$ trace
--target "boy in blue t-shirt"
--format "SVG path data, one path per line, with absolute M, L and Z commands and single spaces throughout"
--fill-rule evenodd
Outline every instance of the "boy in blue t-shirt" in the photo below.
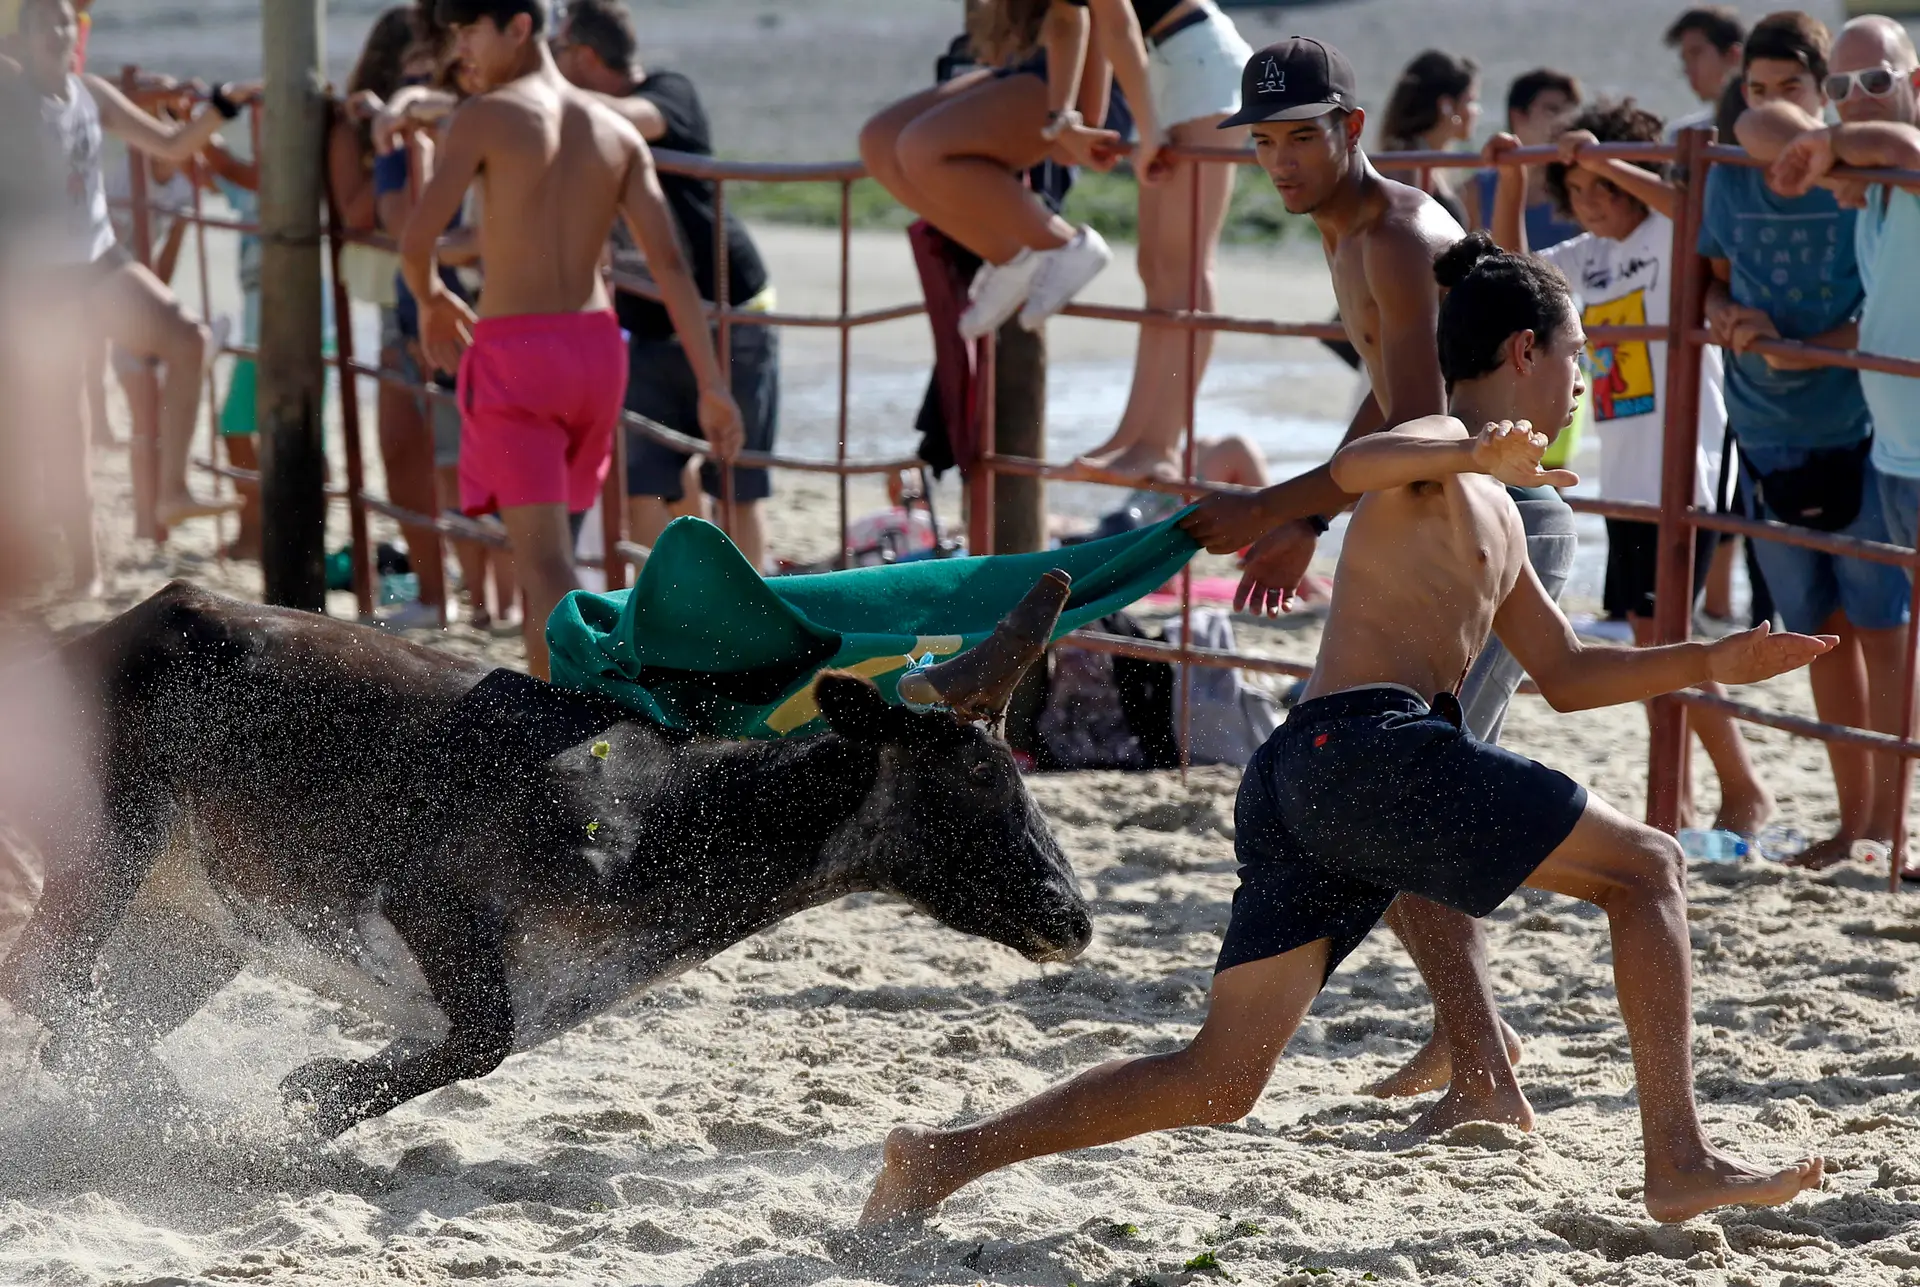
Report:
M 1755 353 L 1754 341 L 1780 338 L 1844 350 L 1856 345 L 1863 290 L 1855 254 L 1855 215 L 1825 189 L 1789 198 L 1769 188 L 1764 170 L 1719 164 L 1709 169 L 1698 249 L 1713 266 L 1706 305 L 1708 324 L 1726 351 L 1725 390 L 1729 427 L 1737 443 L 1754 516 L 1885 543 L 1890 534 L 1869 452 L 1873 429 L 1857 372 Z M 1810 668 L 1816 709 L 1822 720 L 1893 733 L 1900 727 L 1899 688 L 1910 585 L 1903 569 L 1767 541 L 1758 541 L 1754 553 L 1788 630 L 1838 633 L 1844 641 Z M 1783 11 L 1756 24 L 1745 45 L 1743 82 L 1749 110 L 1739 125 L 1740 140 L 1752 150 L 1784 120 L 1817 121 L 1825 109 L 1829 36 L 1824 26 L 1804 13 Z M 1840 819 L 1839 832 L 1806 850 L 1799 861 L 1817 869 L 1846 859 L 1857 839 L 1890 840 L 1901 803 L 1899 758 L 1830 744 Z

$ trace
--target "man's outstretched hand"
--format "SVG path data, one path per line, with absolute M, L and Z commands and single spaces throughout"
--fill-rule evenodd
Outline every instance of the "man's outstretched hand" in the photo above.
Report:
M 1475 438 L 1471 449 L 1476 469 L 1510 486 L 1526 488 L 1546 486 L 1561 488 L 1575 486 L 1579 480 L 1577 474 L 1565 469 L 1542 469 L 1541 460 L 1550 443 L 1546 435 L 1534 431 L 1528 420 L 1493 422 L 1486 424 Z
M 1235 612 L 1248 612 L 1271 617 L 1291 610 L 1315 552 L 1319 533 L 1305 520 L 1296 520 L 1276 528 L 1253 543 L 1243 564 L 1243 575 L 1236 589 L 1233 607 Z
M 1837 645 L 1839 637 L 1830 635 L 1811 636 L 1787 632 L 1772 634 L 1770 624 L 1763 623 L 1752 629 L 1726 637 L 1709 645 L 1709 671 L 1711 679 L 1726 684 L 1750 684 L 1805 666 Z
M 1251 545 L 1269 532 L 1271 525 L 1259 494 L 1220 493 L 1204 499 L 1179 520 L 1179 526 L 1209 553 L 1220 554 L 1234 553 Z

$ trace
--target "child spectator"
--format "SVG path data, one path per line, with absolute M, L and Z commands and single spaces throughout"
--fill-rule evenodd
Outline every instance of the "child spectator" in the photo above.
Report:
M 1629 101 L 1584 109 L 1558 138 L 1562 161 L 1544 168 L 1548 192 L 1584 229 L 1578 236 L 1534 252 L 1558 268 L 1572 286 L 1584 327 L 1664 325 L 1668 320 L 1677 190 L 1647 169 L 1583 152 L 1588 143 L 1658 142 L 1662 121 Z M 1660 503 L 1668 349 L 1661 341 L 1589 342 L 1590 406 L 1601 440 L 1600 493 L 1609 500 Z M 1730 714 L 1698 709 L 1690 719 L 1721 780 L 1721 806 L 1714 825 L 1752 837 L 1769 820 L 1775 801 L 1754 771 L 1743 736 Z M 1609 518 L 1604 600 L 1608 614 L 1627 617 L 1639 646 L 1655 645 L 1654 600 L 1658 527 L 1652 524 Z M 1703 349 L 1693 504 L 1711 511 L 1726 423 L 1718 348 Z M 1495 204 L 1493 236 L 1506 249 L 1525 252 L 1528 248 L 1522 214 L 1526 179 L 1518 166 L 1502 166 Z M 1696 532 L 1690 605 L 1702 588 L 1716 545 L 1714 533 Z M 1521 144 L 1511 134 L 1498 136 L 1487 145 L 1490 160 Z M 1691 790 L 1682 794 L 1684 812 L 1691 812 Z M 1724 697 L 1716 684 L 1703 690 Z

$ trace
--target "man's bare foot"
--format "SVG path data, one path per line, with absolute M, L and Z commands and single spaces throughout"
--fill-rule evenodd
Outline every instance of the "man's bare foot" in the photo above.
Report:
M 1809 846 L 1800 853 L 1785 860 L 1785 865 L 1816 872 L 1824 871 L 1850 860 L 1855 838 L 1842 834 L 1838 834 Z
M 1756 836 L 1774 816 L 1776 805 L 1775 798 L 1767 788 L 1757 782 L 1735 787 L 1723 782 L 1721 806 L 1713 824 L 1715 828 L 1730 831 L 1746 837 Z
M 898 1127 L 890 1133 L 884 1145 L 883 1166 L 859 1220 L 860 1227 L 876 1226 L 925 1213 L 973 1177 L 950 1165 L 941 1142 L 941 1132 L 921 1127 Z
M 1408 1097 L 1447 1087 L 1451 1078 L 1451 1064 L 1450 1053 L 1442 1033 L 1436 1031 L 1422 1048 L 1401 1069 L 1366 1088 L 1365 1093 L 1382 1098 Z M 1502 1020 L 1502 1034 L 1510 1066 L 1519 1064 L 1523 1056 L 1523 1046 L 1516 1033 Z
M 172 527 L 194 519 L 211 517 L 238 512 L 243 508 L 243 502 L 237 498 L 208 500 L 196 497 L 188 492 L 159 498 L 155 505 L 155 519 L 161 526 Z
M 1136 443 L 1115 455 L 1098 457 L 1090 455 L 1076 458 L 1075 464 L 1091 472 L 1122 483 L 1152 480 L 1167 482 L 1180 480 L 1182 473 L 1176 449 L 1160 449 Z
M 1534 1114 L 1530 1104 L 1516 1081 L 1509 1077 L 1498 1080 L 1482 1076 L 1469 1079 L 1453 1079 L 1443 1097 L 1427 1110 L 1406 1132 L 1410 1137 L 1425 1138 L 1469 1122 L 1492 1122 L 1505 1124 L 1530 1133 L 1534 1126 Z
M 1772 1172 L 1740 1162 L 1711 1148 L 1691 1166 L 1656 1175 L 1649 1165 L 1644 1198 L 1649 1215 L 1664 1223 L 1679 1223 L 1715 1208 L 1732 1205 L 1771 1206 L 1784 1204 L 1801 1192 L 1820 1188 L 1824 1161 L 1819 1157 L 1804 1159 L 1790 1167 Z

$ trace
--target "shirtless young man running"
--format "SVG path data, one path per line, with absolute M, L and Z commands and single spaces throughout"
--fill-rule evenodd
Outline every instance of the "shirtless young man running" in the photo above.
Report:
M 438 0 L 438 17 L 452 29 L 465 72 L 485 90 L 461 106 L 447 126 L 436 169 L 421 194 L 401 239 L 402 270 L 419 305 L 421 344 L 433 367 L 457 370 L 463 425 L 460 476 L 463 508 L 472 515 L 499 510 L 510 540 L 516 573 L 527 599 L 523 628 L 530 673 L 547 678 L 546 621 L 559 599 L 578 586 L 573 559 L 575 526 L 597 497 L 611 463 L 614 432 L 620 421 L 628 369 L 625 345 L 599 265 L 615 215 L 624 216 L 647 260 L 699 384 L 698 420 L 716 458 L 731 459 L 743 437 L 740 412 L 721 377 L 699 294 L 686 266 L 647 146 L 629 122 L 561 77 L 542 37 L 548 21 L 547 0 Z M 479 318 L 443 284 L 434 264 L 434 246 L 476 178 L 483 185 L 479 245 L 487 276 Z
M 1689 939 L 1681 853 L 1674 839 L 1629 819 L 1560 773 L 1476 738 L 1464 726 L 1456 685 L 1495 630 L 1560 711 L 1635 701 L 1707 680 L 1751 683 L 1806 664 L 1836 640 L 1755 630 L 1721 640 L 1644 649 L 1589 646 L 1578 640 L 1528 564 L 1518 510 L 1503 486 L 1571 485 L 1573 476 L 1539 468 L 1542 453 L 1573 413 L 1584 337 L 1564 279 L 1542 262 L 1499 252 L 1482 233 L 1447 251 L 1432 270 L 1450 290 L 1440 313 L 1440 356 L 1452 409 L 1343 446 L 1331 464 L 1334 483 L 1360 500 L 1347 533 L 1318 665 L 1298 706 L 1247 768 L 1235 812 L 1240 878 L 1203 1028 L 1182 1050 L 1106 1063 L 978 1124 L 949 1130 L 896 1129 L 862 1220 L 872 1224 L 926 1210 L 974 1179 L 1014 1162 L 1176 1127 L 1229 1122 L 1249 1114 L 1325 979 L 1402 893 L 1413 892 L 1475 917 L 1489 913 L 1523 884 L 1598 904 L 1609 918 L 1617 996 L 1632 1048 L 1643 1135 L 1646 1208 L 1656 1220 L 1682 1221 L 1721 1205 L 1776 1205 L 1821 1182 L 1819 1158 L 1770 1172 L 1735 1161 L 1708 1143 L 1693 1099 Z
M 1293 213 L 1310 213 L 1319 229 L 1348 336 L 1365 360 L 1373 388 L 1348 430 L 1347 443 L 1390 424 L 1446 411 L 1435 336 L 1441 293 L 1430 269 L 1435 256 L 1465 233 L 1425 191 L 1381 177 L 1359 147 L 1367 116 L 1357 105 L 1352 68 L 1338 50 L 1313 39 L 1294 37 L 1254 54 L 1243 73 L 1242 112 L 1226 124 L 1251 123 L 1259 161 Z M 1502 1121 L 1530 1130 L 1534 1114 L 1512 1070 L 1520 1042 L 1498 1019 L 1487 969 L 1484 933 L 1472 919 L 1412 896 L 1397 903 L 1386 919 L 1407 948 L 1434 999 L 1434 1035 L 1405 1067 L 1370 1089 L 1378 1096 L 1401 1096 L 1448 1088 L 1412 1130 L 1420 1135 L 1471 1120 Z M 1184 526 L 1213 553 L 1252 547 L 1236 605 L 1270 613 L 1288 607 L 1330 517 L 1354 503 L 1323 466 L 1249 496 L 1222 496 L 1199 505 Z M 1576 544 L 1571 511 L 1550 487 L 1514 493 L 1527 535 L 1529 559 L 1551 598 L 1557 598 L 1571 570 Z M 1521 666 L 1495 641 L 1479 657 L 1460 694 L 1469 727 L 1480 739 L 1497 743 L 1507 706 L 1522 677 Z

